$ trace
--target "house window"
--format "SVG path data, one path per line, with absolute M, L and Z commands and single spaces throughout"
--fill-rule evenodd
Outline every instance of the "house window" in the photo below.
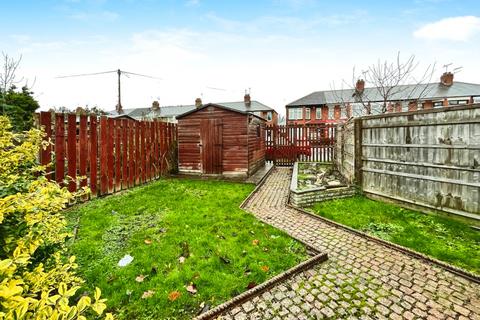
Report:
M 328 106 L 328 119 L 334 119 L 334 106 Z
M 347 114 L 347 107 L 345 106 L 341 106 L 341 117 L 342 119 L 346 119 L 348 117 Z
M 443 106 L 443 101 L 435 101 L 434 103 L 433 101 L 433 106 L 434 108 L 438 108 Z
M 303 119 L 302 110 L 303 112 L 302 108 L 293 108 L 289 109 L 289 120 L 296 120 Z
M 267 112 L 266 116 L 268 121 L 271 121 L 272 119 L 272 112 L 270 111 L 268 112 Z
M 317 108 L 316 106 L 316 118 L 317 120 L 321 120 L 322 118 L 322 109 L 319 105 Z
M 468 104 L 469 102 L 469 100 L 449 100 L 449 105 L 461 105 Z
M 311 118 L 311 109 L 307 107 L 305 109 L 305 118 L 306 120 L 310 120 Z

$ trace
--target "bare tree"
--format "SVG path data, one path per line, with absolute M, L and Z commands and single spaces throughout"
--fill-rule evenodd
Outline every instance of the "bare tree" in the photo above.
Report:
M 17 59 L 16 59 L 3 52 L 1 57 L 3 64 L 2 69 L 0 73 L 0 95 L 2 99 L 2 108 L 3 114 L 5 111 L 5 105 L 4 101 L 5 99 L 5 95 L 10 88 L 14 85 L 24 80 L 22 78 L 17 80 L 16 73 L 22 59 L 22 55 Z
M 414 55 L 403 61 L 400 56 L 400 51 L 394 62 L 384 61 L 378 60 L 378 62 L 369 66 L 359 74 L 357 74 L 354 66 L 350 83 L 342 79 L 341 90 L 335 90 L 334 85 L 332 90 L 336 100 L 344 106 L 353 103 L 360 103 L 363 107 L 364 111 L 369 114 L 373 104 L 379 104 L 381 108 L 380 112 L 385 113 L 388 109 L 388 105 L 394 101 L 406 100 L 411 102 L 418 103 L 428 92 L 428 86 L 425 84 L 431 80 L 435 71 L 435 63 L 428 65 L 418 78 L 416 76 L 419 63 L 415 59 Z M 345 96 L 345 87 L 351 92 L 351 96 Z M 357 86 L 360 80 L 361 87 Z M 368 90 L 363 89 L 369 86 Z

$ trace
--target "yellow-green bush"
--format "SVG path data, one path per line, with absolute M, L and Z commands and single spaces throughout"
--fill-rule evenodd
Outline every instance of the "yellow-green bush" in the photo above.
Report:
M 65 240 L 69 235 L 65 230 L 66 221 L 61 211 L 75 195 L 72 194 L 54 182 L 48 181 L 43 174 L 44 167 L 37 165 L 37 156 L 42 145 L 42 131 L 34 129 L 20 134 L 12 134 L 9 119 L 0 116 L 0 319 L 81 319 L 101 317 L 106 307 L 105 300 L 100 298 L 100 290 L 96 288 L 93 298 L 84 295 L 79 298 L 76 294 L 83 280 L 75 274 L 75 257 L 65 258 Z M 111 315 L 107 313 L 106 318 L 111 319 Z

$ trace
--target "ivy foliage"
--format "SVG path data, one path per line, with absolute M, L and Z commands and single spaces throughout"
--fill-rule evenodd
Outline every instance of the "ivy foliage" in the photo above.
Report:
M 47 180 L 44 175 L 44 168 L 38 165 L 36 158 L 41 147 L 45 147 L 40 130 L 32 129 L 21 134 L 12 133 L 12 127 L 8 118 L 0 115 L 0 319 L 81 319 L 105 317 L 105 319 L 114 319 L 111 314 L 103 315 L 106 308 L 105 299 L 102 299 L 100 289 L 96 288 L 93 297 L 86 295 L 79 296 L 77 292 L 84 281 L 74 273 L 76 268 L 75 257 L 66 257 L 65 240 L 69 235 L 65 230 L 66 221 L 61 210 L 76 196 L 54 182 Z

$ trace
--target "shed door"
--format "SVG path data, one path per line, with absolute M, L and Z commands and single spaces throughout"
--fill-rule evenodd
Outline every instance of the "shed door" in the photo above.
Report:
M 204 174 L 222 174 L 222 151 L 223 147 L 222 140 L 222 119 L 201 119 L 200 134 L 202 158 L 202 169 Z

